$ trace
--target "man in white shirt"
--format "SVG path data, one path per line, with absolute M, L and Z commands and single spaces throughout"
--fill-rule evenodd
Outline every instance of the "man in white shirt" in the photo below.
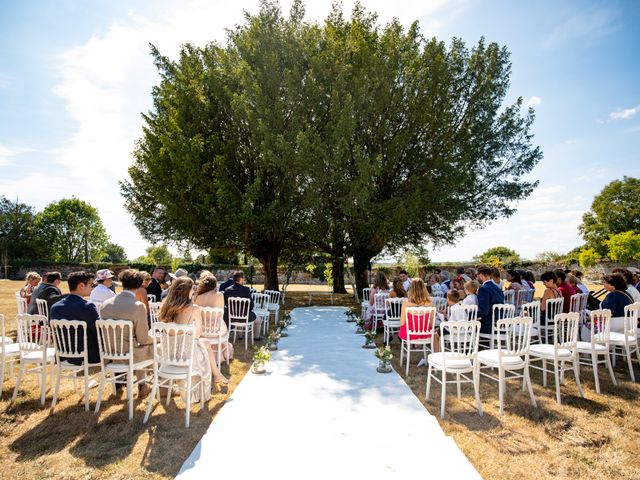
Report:
M 113 283 L 113 273 L 107 269 L 97 270 L 96 277 L 97 286 L 92 290 L 89 301 L 94 302 L 102 303 L 107 300 L 116 296 L 116 295 L 110 288 Z
M 408 277 L 408 275 L 407 271 L 403 269 L 399 273 L 399 278 L 401 281 L 405 292 L 408 292 L 411 281 Z

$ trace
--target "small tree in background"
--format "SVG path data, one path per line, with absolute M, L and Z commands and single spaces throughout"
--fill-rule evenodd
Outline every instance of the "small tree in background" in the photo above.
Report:
M 601 261 L 601 257 L 598 252 L 594 248 L 586 247 L 581 250 L 578 256 L 578 260 L 580 264 L 583 268 L 588 268 L 593 267 Z
M 634 260 L 640 260 L 640 234 L 636 233 L 633 231 L 627 231 L 622 233 L 612 235 L 604 242 L 608 249 L 608 257 L 612 260 L 617 262 L 624 263 Z
M 124 263 L 128 262 L 127 255 L 123 246 L 110 242 L 104 247 L 104 253 L 102 261 L 110 263 Z
M 519 264 L 522 260 L 518 253 L 513 250 L 503 246 L 498 246 L 496 247 L 492 247 L 481 254 L 473 258 L 474 261 L 496 267 L 506 266 L 509 267 Z

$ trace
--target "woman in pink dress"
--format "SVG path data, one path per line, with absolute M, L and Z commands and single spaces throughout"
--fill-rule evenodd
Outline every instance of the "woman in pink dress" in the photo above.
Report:
M 401 311 L 400 324 L 398 335 L 402 340 L 407 340 L 407 324 L 413 329 L 415 329 L 413 316 L 407 314 L 407 307 L 429 307 L 433 306 L 431 299 L 422 278 L 414 278 L 411 283 L 408 292 L 408 297 L 407 301 L 403 303 Z M 434 351 L 438 351 L 439 343 L 438 334 L 434 332 Z M 430 333 L 425 335 L 417 335 L 410 337 L 413 339 L 427 339 L 431 337 Z M 435 315 L 427 321 L 431 322 L 435 322 Z

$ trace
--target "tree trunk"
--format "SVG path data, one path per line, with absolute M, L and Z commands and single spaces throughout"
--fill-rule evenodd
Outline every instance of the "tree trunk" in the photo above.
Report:
M 344 279 L 344 258 L 341 257 L 337 258 L 332 259 L 332 267 L 333 289 L 333 293 L 347 293 L 345 286 Z
M 259 258 L 263 266 L 265 275 L 264 282 L 264 290 L 270 290 L 279 291 L 278 272 L 277 273 L 278 261 L 279 256 L 277 251 L 272 251 Z
M 367 272 L 370 261 L 373 257 L 365 253 L 360 253 L 356 252 L 354 255 L 354 266 L 356 287 L 358 294 L 359 298 L 362 298 L 362 289 L 368 287 L 368 283 Z

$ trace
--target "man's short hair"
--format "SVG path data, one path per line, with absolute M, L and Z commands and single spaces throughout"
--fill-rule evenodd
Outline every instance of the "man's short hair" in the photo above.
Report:
M 158 266 L 154 268 L 153 273 L 154 273 L 159 270 L 166 272 L 167 269 L 166 268 L 161 266 Z
M 234 283 L 238 283 L 238 281 L 242 278 L 244 278 L 244 273 L 242 270 L 238 270 L 233 273 L 233 279 Z
M 492 275 L 492 268 L 487 266 L 481 266 L 477 268 L 477 273 L 483 275 L 487 277 L 491 277 Z
M 501 274 L 500 270 L 496 267 L 492 267 L 491 270 L 491 276 L 494 278 L 501 278 Z
M 95 277 L 95 275 L 89 272 L 85 271 L 77 271 L 79 272 L 74 272 L 69 275 L 67 280 L 69 289 L 71 291 L 75 291 L 80 284 L 92 283 L 92 281 Z
M 408 275 L 407 271 L 405 269 L 401 269 L 403 270 L 400 270 L 399 275 L 406 274 L 404 275 Z
M 557 276 L 555 272 L 551 271 L 545 271 L 541 276 L 541 281 L 552 281 L 555 283 L 557 279 Z
M 557 277 L 557 279 L 558 277 L 563 284 L 566 280 L 566 274 L 563 269 L 559 269 L 555 271 Z
M 142 276 L 138 270 L 132 269 L 126 269 L 121 271 L 118 278 L 122 284 L 123 289 L 128 290 L 133 290 L 137 289 L 141 287 L 143 281 Z
M 45 274 L 45 282 L 51 284 L 55 282 L 57 280 L 61 280 L 62 276 L 60 272 L 48 272 L 46 273 Z

